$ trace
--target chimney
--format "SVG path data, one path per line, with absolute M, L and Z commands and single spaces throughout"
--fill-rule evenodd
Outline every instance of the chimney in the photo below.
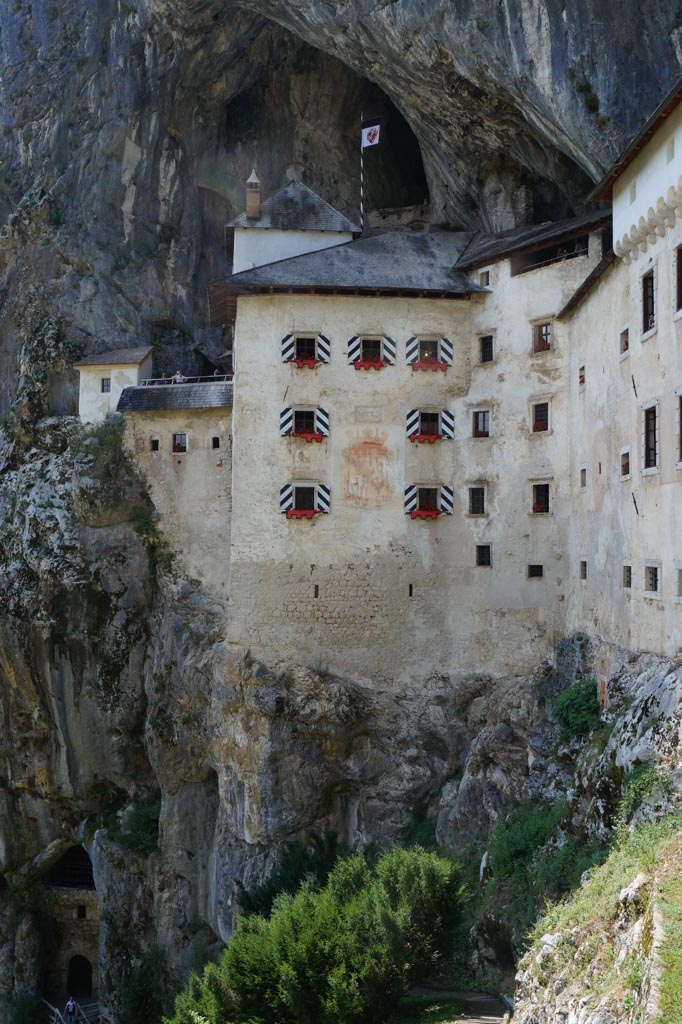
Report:
M 254 169 L 247 181 L 246 206 L 246 217 L 249 219 L 259 220 L 261 213 L 261 183 Z

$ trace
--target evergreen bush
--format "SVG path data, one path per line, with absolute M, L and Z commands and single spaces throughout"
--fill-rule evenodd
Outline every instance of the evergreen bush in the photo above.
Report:
M 396 848 L 379 857 L 373 869 L 359 854 L 339 860 L 318 892 L 305 883 L 296 894 L 280 894 L 269 919 L 255 914 L 242 918 L 218 965 L 208 965 L 201 979 L 195 974 L 177 1000 L 174 1014 L 165 1024 L 195 1024 L 198 1014 L 217 1024 L 341 1024 L 380 1020 L 416 982 L 428 979 L 443 956 L 451 952 L 463 898 L 459 865 L 418 848 L 407 850 Z
M 553 719 L 561 726 L 562 739 L 584 738 L 595 728 L 600 724 L 600 709 L 598 700 L 596 684 L 594 680 L 590 679 L 575 684 L 562 691 L 555 699 L 550 702 L 550 709 Z
M 160 800 L 148 805 L 136 805 L 125 815 L 123 826 L 120 832 L 112 837 L 121 846 L 141 856 L 145 856 L 157 850 L 158 846 L 159 824 L 161 805 Z
M 311 887 L 318 887 L 324 884 L 338 859 L 350 855 L 350 849 L 339 841 L 337 833 L 330 830 L 322 834 L 310 833 L 305 842 L 295 841 L 287 844 L 283 853 L 280 864 L 266 881 L 250 890 L 242 889 L 239 895 L 239 905 L 244 914 L 257 913 L 267 917 L 270 913 L 276 897 L 282 893 L 294 893 L 305 880 Z

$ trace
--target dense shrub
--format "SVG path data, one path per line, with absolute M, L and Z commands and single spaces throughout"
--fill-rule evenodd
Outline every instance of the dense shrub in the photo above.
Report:
M 560 693 L 550 704 L 550 710 L 555 721 L 560 725 L 563 739 L 582 738 L 586 736 L 596 727 L 600 724 L 600 711 L 595 680 L 587 680 L 569 687 Z
M 277 900 L 269 920 L 255 914 L 242 918 L 218 965 L 208 965 L 201 979 L 195 975 L 178 999 L 170 1024 L 195 1024 L 197 1014 L 216 1024 L 335 1024 L 378 1020 L 418 981 L 428 978 L 441 957 L 451 951 L 463 897 L 458 865 L 420 849 L 404 850 L 396 848 L 379 858 L 372 869 L 360 855 L 340 859 L 319 892 L 305 885 L 294 895 L 284 893 Z
M 491 867 L 496 877 L 507 878 L 526 868 L 537 849 L 543 846 L 551 837 L 560 821 L 566 815 L 566 804 L 558 803 L 550 807 L 529 801 L 512 812 L 507 819 L 498 821 L 491 831 L 489 846 Z
M 159 820 L 161 807 L 160 800 L 148 805 L 136 805 L 125 815 L 123 827 L 119 833 L 112 836 L 118 844 L 134 853 L 144 856 L 158 850 Z
M 305 842 L 296 841 L 288 843 L 284 851 L 279 865 L 270 877 L 262 884 L 250 890 L 243 889 L 239 895 L 240 908 L 245 914 L 256 913 L 266 916 L 270 914 L 274 900 L 281 893 L 293 893 L 299 888 L 303 881 L 307 881 L 311 887 L 318 887 L 324 884 L 338 859 L 350 855 L 350 849 L 339 841 L 337 832 L 327 831 L 322 835 L 311 833 Z
M 156 947 L 146 953 L 138 966 L 124 983 L 122 989 L 123 1018 L 127 1024 L 158 1024 L 163 1013 L 169 1010 L 169 997 L 164 975 L 165 960 L 162 950 Z
M 128 457 L 123 447 L 124 420 L 122 415 L 117 413 L 109 413 L 103 421 L 87 429 L 75 444 L 77 450 L 90 455 L 93 459 L 92 474 L 101 481 L 118 481 L 131 471 Z
M 16 997 L 10 1004 L 10 1024 L 47 1024 L 48 1020 L 48 1008 L 38 995 L 25 993 Z
M 623 794 L 619 804 L 619 814 L 627 822 L 645 800 L 652 796 L 655 790 L 659 789 L 662 793 L 670 793 L 670 781 L 660 769 L 650 764 L 640 764 L 634 766 L 625 781 Z

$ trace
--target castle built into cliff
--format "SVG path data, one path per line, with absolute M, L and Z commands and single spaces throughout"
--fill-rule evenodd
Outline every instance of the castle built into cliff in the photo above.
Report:
M 600 676 L 606 680 L 619 648 L 673 655 L 682 647 L 682 218 L 682 85 L 667 98 L 594 193 L 592 211 L 573 219 L 490 235 L 436 229 L 359 237 L 359 228 L 298 181 L 262 202 L 256 174 L 247 183 L 247 211 L 227 228 L 234 275 L 208 289 L 212 323 L 234 322 L 235 381 L 211 378 L 178 384 L 154 381 L 146 350 L 105 354 L 80 363 L 82 418 L 95 420 L 116 407 L 125 414 L 127 444 L 147 479 L 168 540 L 190 572 L 215 594 L 229 597 L 227 637 L 235 658 L 246 652 L 272 666 L 298 664 L 378 683 L 444 674 L 531 672 L 569 632 L 584 631 L 604 644 Z

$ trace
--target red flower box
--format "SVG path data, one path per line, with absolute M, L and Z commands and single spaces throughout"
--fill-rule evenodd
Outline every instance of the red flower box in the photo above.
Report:
M 411 512 L 411 519 L 436 519 L 441 514 L 440 510 L 432 509 L 418 509 Z
M 546 351 L 550 350 L 551 346 L 550 342 L 543 341 L 539 341 L 536 345 L 536 352 L 542 351 Z
M 549 507 L 542 503 L 534 503 L 532 507 L 533 513 L 545 513 L 545 514 L 549 512 Z
M 309 443 L 313 441 L 322 442 L 323 438 L 322 434 L 318 432 L 298 432 L 292 431 L 289 436 L 306 440 Z
M 548 425 L 544 423 L 533 423 L 533 432 L 543 432 L 548 430 Z
M 442 361 L 429 362 L 421 360 L 417 360 L 411 364 L 413 371 L 426 371 L 431 370 L 436 371 L 440 370 L 445 372 L 447 368 L 447 364 Z
M 317 510 L 303 510 L 291 509 L 286 512 L 286 519 L 312 519 L 317 514 Z
M 364 369 L 369 370 L 379 370 L 389 365 L 388 361 L 382 360 L 359 359 L 354 364 L 356 370 Z
M 489 431 L 475 429 L 473 432 L 473 436 L 476 437 L 489 437 Z
M 409 436 L 412 443 L 416 442 L 419 443 L 433 443 L 442 438 L 442 434 L 431 434 L 417 433 Z
M 299 369 L 304 368 L 314 368 L 321 361 L 315 358 L 294 358 L 293 363 L 294 361 Z

